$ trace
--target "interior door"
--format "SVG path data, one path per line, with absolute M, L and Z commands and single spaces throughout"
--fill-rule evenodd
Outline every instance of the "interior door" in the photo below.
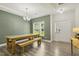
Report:
M 55 22 L 54 25 L 55 29 L 54 32 L 55 36 L 54 37 L 55 39 L 53 40 L 57 41 L 61 41 L 68 42 L 70 41 L 71 33 L 71 22 L 69 21 L 57 21 L 59 22 Z

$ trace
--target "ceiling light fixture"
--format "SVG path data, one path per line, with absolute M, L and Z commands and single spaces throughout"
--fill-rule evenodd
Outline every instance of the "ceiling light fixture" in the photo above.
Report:
M 31 18 L 28 13 L 28 8 L 26 8 L 25 12 L 25 16 L 24 14 L 23 18 L 25 21 L 30 21 L 31 19 Z
M 59 8 L 57 11 L 57 12 L 62 14 L 64 12 L 64 8 Z

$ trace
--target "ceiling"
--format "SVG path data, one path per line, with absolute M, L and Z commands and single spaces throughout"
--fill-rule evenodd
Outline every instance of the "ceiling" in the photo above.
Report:
M 42 16 L 47 15 L 51 13 L 54 13 L 55 9 L 57 5 L 57 3 L 0 3 L 0 10 L 2 10 L 15 14 L 20 16 L 24 16 L 25 12 L 25 8 L 28 8 L 28 12 L 31 18 L 34 18 Z M 66 3 L 66 5 L 67 5 L 67 4 Z

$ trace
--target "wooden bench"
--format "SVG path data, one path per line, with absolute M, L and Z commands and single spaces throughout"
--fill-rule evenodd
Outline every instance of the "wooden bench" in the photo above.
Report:
M 41 44 L 41 37 L 37 38 L 36 38 L 32 40 L 26 41 L 21 43 L 17 43 L 16 45 L 21 48 L 21 53 L 24 53 L 24 47 L 32 44 L 37 41 L 38 46 L 42 45 Z

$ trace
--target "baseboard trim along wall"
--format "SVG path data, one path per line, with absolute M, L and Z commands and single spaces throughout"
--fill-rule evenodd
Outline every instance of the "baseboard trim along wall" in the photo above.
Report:
M 51 43 L 53 41 L 49 40 L 42 40 L 42 41 Z
M 61 42 L 65 43 L 69 43 L 70 45 L 71 41 L 67 42 L 68 41 L 59 41 L 53 40 L 56 42 L 60 42 L 63 43 Z
M 0 44 L 0 47 L 5 46 L 6 46 L 6 43 L 2 43 L 4 44 Z

